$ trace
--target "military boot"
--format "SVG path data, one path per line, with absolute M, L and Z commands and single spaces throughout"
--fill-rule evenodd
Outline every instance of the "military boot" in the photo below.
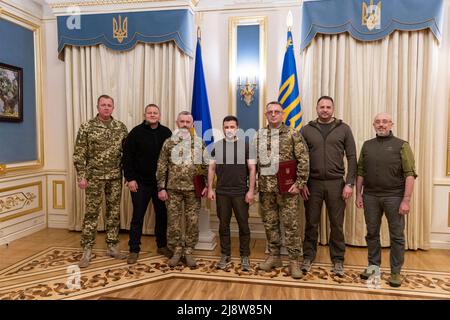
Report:
M 303 274 L 303 273 L 300 269 L 299 263 L 297 259 L 293 260 L 290 260 L 289 263 L 289 272 L 292 278 L 297 279 L 298 279 L 302 278 Z
M 181 259 L 182 255 L 181 251 L 176 251 L 173 255 L 168 261 L 168 265 L 171 267 L 173 267 L 177 266 Z
M 283 266 L 282 265 L 281 257 L 278 255 L 269 255 L 265 262 L 259 264 L 258 268 L 267 272 L 269 272 L 274 268 L 279 267 Z
M 78 265 L 80 268 L 84 268 L 88 267 L 92 256 L 92 249 L 84 249 L 82 257 L 79 262 Z
M 127 263 L 128 264 L 135 264 L 137 261 L 139 257 L 139 253 L 134 252 L 130 252 L 128 256 Z
M 116 245 L 108 245 L 108 246 L 107 250 L 106 255 L 112 257 L 116 259 L 125 259 L 127 256 L 121 253 L 120 252 L 119 247 Z
M 184 259 L 185 257 L 186 264 L 188 267 L 195 268 L 197 265 L 196 259 L 194 258 L 192 254 L 185 254 Z
M 160 247 L 162 248 L 157 248 L 157 253 L 161 255 L 163 255 L 168 258 L 171 258 L 173 254 L 173 252 L 167 247 Z

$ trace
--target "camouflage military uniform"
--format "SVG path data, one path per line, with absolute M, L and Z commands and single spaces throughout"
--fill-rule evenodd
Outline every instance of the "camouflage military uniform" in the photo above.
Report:
M 122 185 L 121 157 L 122 155 L 122 142 L 128 133 L 126 126 L 120 121 L 113 119 L 109 122 L 103 122 L 97 117 L 81 125 L 76 139 L 73 157 L 74 164 L 77 172 L 78 181 L 85 179 L 89 182 L 85 192 L 86 198 L 86 210 L 83 222 L 81 241 L 81 246 L 85 249 L 89 249 L 94 245 L 97 228 L 98 218 L 102 202 L 103 194 L 105 195 L 106 205 L 105 219 L 106 221 L 106 243 L 112 245 L 118 243 L 118 237 L 120 222 L 120 205 Z
M 175 132 L 171 138 L 167 139 L 164 143 L 159 157 L 156 178 L 157 178 L 158 190 L 166 189 L 168 194 L 168 199 L 166 203 L 168 215 L 167 237 L 168 247 L 176 253 L 182 253 L 184 248 L 184 254 L 191 254 L 198 241 L 199 232 L 198 225 L 198 218 L 201 205 L 201 199 L 196 196 L 193 181 L 195 175 L 202 173 L 205 178 L 206 172 L 206 167 L 204 163 L 203 155 L 205 148 L 202 140 L 195 135 L 183 140 Z M 184 204 L 184 219 L 185 231 L 183 240 L 183 202 Z
M 300 190 L 307 182 L 309 173 L 309 156 L 302 137 L 300 133 L 282 123 L 280 129 L 270 129 L 270 127 L 260 129 L 255 138 L 255 144 L 257 148 L 258 180 L 258 185 L 260 197 L 260 210 L 264 224 L 270 253 L 272 255 L 280 255 L 281 243 L 280 221 L 285 229 L 285 244 L 291 261 L 297 259 L 302 255 L 302 248 L 301 233 L 299 229 L 299 194 L 279 194 L 276 174 L 278 170 L 278 163 L 284 161 L 297 159 L 298 163 L 297 168 L 297 179 L 295 183 Z

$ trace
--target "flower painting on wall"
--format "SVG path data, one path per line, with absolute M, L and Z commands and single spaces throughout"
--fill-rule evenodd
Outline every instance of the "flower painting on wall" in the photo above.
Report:
M 5 64 L 0 62 L 0 121 L 20 122 L 23 121 L 23 72 L 22 68 L 17 67 Z

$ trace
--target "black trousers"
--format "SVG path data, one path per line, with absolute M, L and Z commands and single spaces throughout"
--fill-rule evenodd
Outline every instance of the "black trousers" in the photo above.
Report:
M 305 206 L 306 225 L 305 226 L 305 237 L 303 245 L 304 258 L 312 261 L 316 258 L 318 238 L 318 230 L 323 202 L 325 201 L 331 228 L 329 244 L 330 256 L 333 263 L 344 261 L 345 249 L 345 242 L 343 230 L 344 214 L 346 204 L 342 197 L 342 193 L 345 183 L 343 179 L 329 180 L 318 180 L 310 179 L 307 184 L 310 192 L 309 200 L 304 202 Z
M 245 202 L 245 196 L 236 196 L 216 195 L 216 199 L 217 215 L 219 219 L 219 230 L 221 250 L 222 254 L 230 256 L 231 252 L 230 224 L 233 210 L 238 224 L 239 230 L 240 256 L 250 256 L 250 231 L 248 222 L 249 216 L 249 204 Z
M 144 218 L 151 198 L 155 213 L 155 232 L 157 247 L 159 248 L 167 246 L 167 212 L 165 203 L 158 198 L 158 193 L 156 185 L 150 185 L 138 182 L 138 188 L 137 192 L 131 192 L 131 195 L 133 207 L 133 214 L 130 229 L 129 247 L 131 252 L 140 252 L 140 248 L 143 224 Z

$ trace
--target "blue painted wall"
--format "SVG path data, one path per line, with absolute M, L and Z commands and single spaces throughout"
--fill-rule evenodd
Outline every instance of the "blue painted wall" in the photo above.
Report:
M 237 29 L 237 66 L 236 64 L 237 76 L 241 75 L 241 81 L 244 82 L 243 77 L 250 76 L 252 84 L 254 80 L 254 75 L 258 75 L 260 62 L 259 59 L 259 25 L 250 25 L 248 26 L 238 26 Z M 237 88 L 236 101 L 236 115 L 239 120 L 241 129 L 246 130 L 250 128 L 257 130 L 259 129 L 259 80 L 257 76 L 256 80 L 257 86 L 255 93 L 254 100 L 250 106 L 247 106 L 243 100 L 241 100 L 239 93 L 239 88 Z
M 11 65 L 23 68 L 23 122 L 4 122 L 0 121 L 0 163 L 12 163 L 37 160 L 36 132 L 36 107 L 35 84 L 34 42 L 32 31 L 8 21 L 0 19 L 0 62 Z

